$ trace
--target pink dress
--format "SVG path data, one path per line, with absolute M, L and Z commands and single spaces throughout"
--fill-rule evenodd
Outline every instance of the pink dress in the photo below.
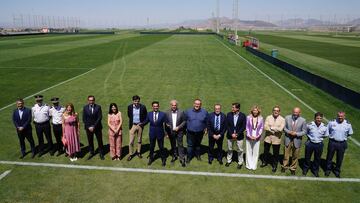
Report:
M 121 156 L 122 138 L 122 129 L 120 126 L 120 129 L 118 133 L 117 134 L 109 128 L 108 133 L 109 137 L 110 151 L 110 156 L 113 157 L 117 156 L 119 159 Z M 108 115 L 110 123 L 111 128 L 113 129 L 117 129 L 119 127 L 120 121 L 120 117 L 119 119 L 120 113 L 119 113 L 115 115 L 114 114 L 110 114 Z
M 80 151 L 80 143 L 77 122 L 76 117 L 75 115 L 71 115 L 64 119 L 64 131 L 63 133 L 67 142 L 66 151 L 67 154 L 72 155 L 75 153 Z

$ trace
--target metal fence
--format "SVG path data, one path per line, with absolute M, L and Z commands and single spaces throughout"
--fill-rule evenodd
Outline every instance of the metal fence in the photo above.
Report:
M 357 92 L 342 86 L 334 82 L 309 72 L 293 65 L 286 62 L 273 57 L 257 50 L 251 48 L 246 46 L 246 50 L 258 57 L 280 68 L 302 80 L 324 91 L 338 99 L 360 110 L 360 94 Z

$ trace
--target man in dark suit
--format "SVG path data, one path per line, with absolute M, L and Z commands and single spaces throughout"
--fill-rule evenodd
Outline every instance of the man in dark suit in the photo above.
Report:
M 171 146 L 171 152 L 173 156 L 171 161 L 173 164 L 176 160 L 179 155 L 181 165 L 184 167 L 186 166 L 185 162 L 185 156 L 183 144 L 183 139 L 184 129 L 186 122 L 185 113 L 178 108 L 178 103 L 176 100 L 172 100 L 171 102 L 170 100 L 170 110 L 167 111 L 166 114 L 167 119 L 166 128 L 167 135 L 169 138 Z M 176 145 L 178 146 L 178 150 L 176 150 Z
M 18 99 L 16 102 L 17 108 L 13 112 L 12 120 L 16 129 L 20 144 L 21 154 L 20 159 L 24 158 L 24 157 L 26 153 L 25 142 L 25 138 L 29 141 L 32 153 L 32 158 L 34 158 L 35 154 L 35 146 L 32 134 L 32 130 L 31 121 L 32 117 L 31 110 L 25 107 L 24 108 L 24 103 L 23 99 Z
M 216 157 L 221 166 L 223 164 L 222 157 L 222 149 L 223 141 L 226 130 L 226 118 L 225 114 L 221 112 L 221 105 L 219 104 L 215 104 L 214 108 L 214 112 L 209 114 L 208 119 L 207 125 L 209 141 L 208 164 L 212 164 L 213 158 L 214 160 L 215 152 L 214 147 L 216 142 L 218 151 Z
M 102 122 L 101 124 L 102 116 L 102 110 L 100 105 L 96 104 L 95 103 L 95 98 L 93 95 L 89 95 L 91 96 L 88 96 L 88 104 L 83 107 L 83 121 L 85 128 L 89 145 L 90 157 L 89 155 L 88 160 L 92 158 L 95 154 L 94 145 L 94 133 L 96 137 L 97 138 L 98 144 L 99 155 L 101 160 L 104 160 L 103 148 L 102 133 Z
M 243 151 L 244 151 L 243 147 L 244 131 L 246 127 L 246 117 L 244 113 L 240 112 L 240 103 L 233 103 L 232 106 L 232 111 L 227 114 L 226 122 L 227 126 L 228 151 L 227 156 L 227 162 L 225 166 L 227 167 L 231 164 L 232 160 L 233 152 L 233 144 L 236 143 L 237 149 L 238 160 L 238 164 L 237 169 L 241 169 L 243 162 Z
M 129 121 L 129 156 L 127 160 L 129 161 L 134 157 L 137 155 L 140 158 L 142 158 L 141 152 L 142 136 L 143 128 L 144 127 L 139 124 L 145 121 L 147 115 L 147 111 L 146 106 L 140 103 L 140 96 L 136 95 L 132 97 L 132 99 L 133 103 L 128 106 L 127 115 L 128 113 Z M 136 134 L 138 137 L 137 148 L 137 152 L 134 152 L 134 142 Z
M 160 154 L 162 161 L 162 166 L 166 166 L 166 159 L 164 151 L 164 138 L 165 134 L 164 129 L 166 121 L 166 116 L 164 112 L 159 111 L 159 102 L 155 101 L 152 102 L 152 107 L 153 111 L 148 113 L 144 123 L 140 123 L 141 126 L 145 126 L 148 123 L 150 123 L 149 133 L 150 145 L 150 149 L 149 160 L 148 165 L 151 165 L 154 160 L 154 152 L 156 141 L 157 141 L 160 152 Z

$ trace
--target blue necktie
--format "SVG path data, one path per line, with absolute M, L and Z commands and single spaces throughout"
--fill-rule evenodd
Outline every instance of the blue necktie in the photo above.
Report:
M 216 115 L 215 126 L 216 129 L 219 130 L 220 130 L 220 126 L 219 117 L 220 116 Z

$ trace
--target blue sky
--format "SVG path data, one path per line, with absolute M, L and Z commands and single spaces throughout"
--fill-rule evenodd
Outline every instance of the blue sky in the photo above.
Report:
M 194 19 L 202 19 L 209 18 L 215 10 L 216 0 L 130 0 L 126 1 L 122 0 L 20 0 L 8 0 L 1 2 L 0 9 L 0 23 L 12 23 L 12 18 L 13 14 L 53 16 L 70 16 L 79 17 L 83 23 L 88 25 L 93 24 L 142 25 L 146 25 L 148 17 L 150 24 L 174 23 Z M 321 18 L 324 20 L 333 20 L 336 14 L 336 20 L 340 22 L 360 17 L 360 0 L 354 0 L 296 0 L 239 0 L 239 18 L 245 20 L 260 20 L 273 21 L 280 20 L 282 15 L 284 19 L 297 17 L 308 18 Z M 233 0 L 220 0 L 220 16 L 232 17 L 232 6 Z

